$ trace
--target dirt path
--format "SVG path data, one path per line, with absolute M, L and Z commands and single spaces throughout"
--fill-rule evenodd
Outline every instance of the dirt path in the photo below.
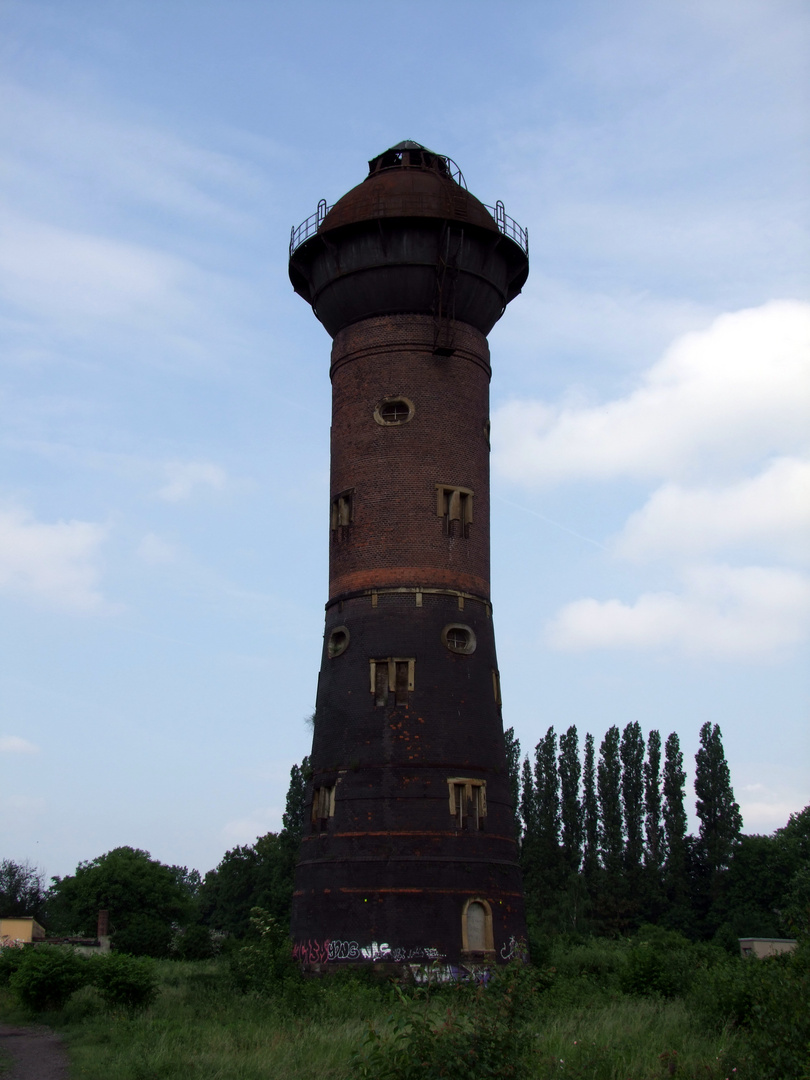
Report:
M 10 1071 L 2 1072 L 2 1080 L 68 1080 L 69 1073 L 68 1058 L 64 1044 L 60 1037 L 48 1028 L 41 1027 L 0 1024 L 0 1051 L 10 1056 L 12 1060 Z

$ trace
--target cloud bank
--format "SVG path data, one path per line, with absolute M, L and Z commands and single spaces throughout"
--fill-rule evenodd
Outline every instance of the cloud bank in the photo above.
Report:
M 670 649 L 687 654 L 729 659 L 771 657 L 803 641 L 810 627 L 810 578 L 803 570 L 810 547 L 810 304 L 785 300 L 718 317 L 706 330 L 682 335 L 626 396 L 600 404 L 550 404 L 532 401 L 510 402 L 496 413 L 493 427 L 497 434 L 496 470 L 511 482 L 536 489 L 578 481 L 657 483 L 608 544 L 612 557 L 639 566 L 653 561 L 672 572 L 672 590 L 641 591 L 635 600 L 584 598 L 564 604 L 547 626 L 547 641 L 554 647 L 571 650 L 598 648 Z

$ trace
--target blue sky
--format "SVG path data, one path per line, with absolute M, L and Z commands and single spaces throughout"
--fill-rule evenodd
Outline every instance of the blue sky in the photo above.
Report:
M 330 340 L 286 279 L 289 228 L 363 179 L 368 158 L 406 137 L 452 156 L 484 203 L 499 199 L 531 235 L 529 284 L 493 332 L 493 595 L 506 718 L 530 750 L 549 725 L 602 735 L 611 723 L 678 732 L 690 766 L 702 722 L 719 723 L 747 831 L 770 832 L 808 802 L 810 419 L 808 264 L 808 12 L 801 2 L 525 3 L 260 3 L 255 0 L 0 3 L 0 657 L 0 853 L 59 875 L 121 843 L 145 848 L 164 861 L 210 870 L 228 848 L 279 827 L 290 766 L 307 752 L 326 597 Z

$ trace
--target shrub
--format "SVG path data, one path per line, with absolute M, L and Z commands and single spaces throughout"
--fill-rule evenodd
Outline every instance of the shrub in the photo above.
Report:
M 390 1018 L 388 1031 L 381 1034 L 371 1025 L 362 1050 L 352 1058 L 352 1076 L 362 1080 L 433 1080 L 440 1077 L 477 1078 L 516 1078 L 524 1075 L 531 1043 L 523 1031 L 523 1021 L 532 1010 L 535 991 L 532 973 L 521 964 L 514 964 L 503 970 L 492 973 L 487 982 L 459 984 L 447 989 L 418 988 L 411 996 L 396 987 L 399 1003 L 398 1014 Z
M 309 1011 L 324 994 L 320 981 L 304 979 L 292 954 L 292 943 L 286 930 L 265 909 L 253 908 L 250 919 L 251 926 L 258 939 L 247 943 L 230 954 L 229 959 L 232 979 L 237 989 L 246 993 L 251 992 L 273 999 L 277 1006 L 297 1014 Z
M 171 943 L 172 929 L 168 922 L 149 914 L 134 914 L 123 928 L 115 932 L 112 937 L 113 950 L 136 956 L 144 956 L 162 959 L 168 955 Z
M 33 1012 L 41 1012 L 47 1009 L 61 1009 L 72 994 L 86 984 L 88 963 L 70 949 L 57 946 L 38 946 L 23 951 L 21 963 L 11 977 L 9 983 L 11 990 L 24 1007 Z
M 756 979 L 751 997 L 749 1021 L 753 1062 L 756 1066 L 758 1080 L 784 1080 L 789 1077 L 810 1078 L 810 948 L 806 945 L 791 956 L 770 959 L 766 961 L 747 961 L 745 966 L 756 964 L 760 967 L 760 977 Z
M 0 987 L 8 987 L 12 976 L 22 964 L 25 946 L 15 944 L 0 948 Z
M 211 959 L 215 954 L 215 949 L 210 929 L 200 924 L 195 924 L 186 927 L 177 933 L 172 946 L 172 952 L 177 958 L 190 961 Z
M 748 1031 L 751 1054 L 757 1080 L 803 1080 L 810 1075 L 810 948 L 804 946 L 793 954 L 761 959 L 739 959 L 705 972 L 696 980 L 690 999 L 690 1006 L 696 1015 L 711 1022 L 719 1028 L 728 1023 Z
M 89 966 L 89 981 L 95 986 L 107 1007 L 112 1010 L 119 1009 L 135 1011 L 148 1007 L 156 998 L 158 991 L 158 982 L 153 963 L 149 960 L 136 958 L 125 954 L 110 953 L 93 959 Z

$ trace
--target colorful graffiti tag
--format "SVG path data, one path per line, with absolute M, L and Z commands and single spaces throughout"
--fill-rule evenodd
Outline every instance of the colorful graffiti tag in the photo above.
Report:
M 309 939 L 293 944 L 293 957 L 301 963 L 318 964 L 345 960 L 390 961 L 402 963 L 415 960 L 440 961 L 444 959 L 444 954 L 434 947 L 392 948 L 387 942 L 375 942 L 362 946 L 357 941 L 342 939 Z

